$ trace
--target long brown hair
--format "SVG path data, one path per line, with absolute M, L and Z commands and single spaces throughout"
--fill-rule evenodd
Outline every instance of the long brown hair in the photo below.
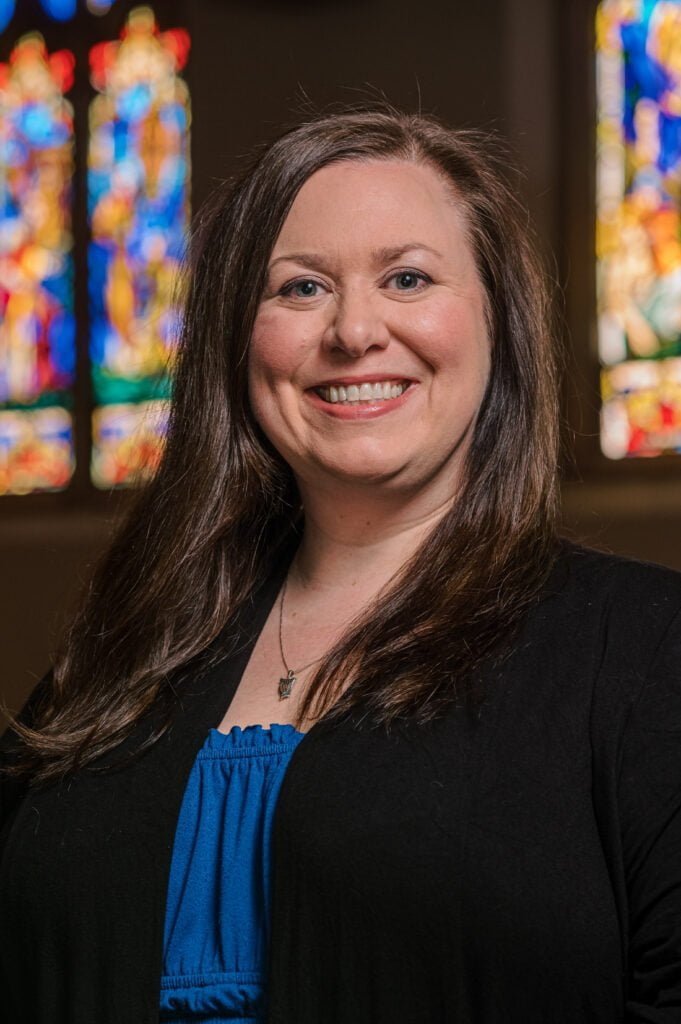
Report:
M 271 569 L 277 545 L 301 513 L 293 473 L 263 435 L 250 411 L 247 395 L 247 350 L 271 251 L 296 194 L 311 174 L 333 161 L 402 159 L 425 163 L 442 175 L 465 214 L 470 242 L 486 294 L 492 353 L 490 377 L 469 448 L 460 498 L 374 605 L 356 621 L 319 667 L 302 702 L 299 721 L 356 710 L 382 724 L 408 714 L 426 720 L 469 693 L 477 666 L 494 651 L 502 651 L 547 577 L 555 546 L 557 405 L 552 333 L 543 275 L 528 236 L 527 216 L 508 183 L 489 134 L 449 129 L 432 117 L 402 113 L 384 104 L 316 116 L 293 128 L 259 152 L 239 177 L 225 184 L 198 218 L 190 248 L 186 303 L 165 452 L 155 478 L 141 493 L 106 555 L 101 559 L 80 610 L 65 633 L 53 664 L 52 682 L 30 725 L 14 724 L 24 742 L 13 770 L 42 780 L 88 765 L 117 745 L 148 710 L 164 702 L 171 706 L 181 685 L 181 668 L 208 648 Z M 355 682 L 339 699 L 340 689 L 349 678 Z

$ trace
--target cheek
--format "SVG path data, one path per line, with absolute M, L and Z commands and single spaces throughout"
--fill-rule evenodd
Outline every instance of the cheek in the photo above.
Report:
M 272 383 L 293 379 L 313 340 L 306 335 L 310 334 L 310 325 L 302 325 L 284 311 L 260 312 L 255 322 L 249 350 L 249 369 L 260 377 Z M 308 328 L 305 334 L 301 328 L 304 326 Z
M 413 322 L 413 336 L 419 339 L 420 356 L 444 377 L 455 376 L 458 381 L 485 384 L 489 372 L 490 346 L 484 313 L 471 303 L 449 302 L 423 311 Z
M 260 426 L 268 436 L 268 407 L 272 389 L 273 373 L 277 374 L 272 364 L 277 348 L 273 333 L 268 329 L 265 318 L 259 315 L 256 319 L 248 350 L 248 392 L 250 405 L 254 415 Z
M 249 349 L 249 380 L 253 382 L 258 381 L 271 380 L 281 375 L 285 365 L 285 347 L 282 343 L 281 331 L 275 316 L 264 314 L 259 314 L 255 322 Z
M 283 428 L 283 423 L 290 423 L 295 416 L 296 396 L 294 389 L 299 369 L 303 363 L 310 346 L 305 340 L 300 338 L 300 326 L 280 311 L 261 311 L 256 318 L 248 353 L 248 388 L 250 405 L 256 419 L 271 441 L 275 442 L 275 437 Z
M 262 428 L 267 432 L 266 424 L 270 418 L 273 395 L 278 382 L 286 376 L 286 349 L 276 317 L 265 314 L 259 314 L 255 323 L 249 347 L 248 362 L 248 388 L 251 407 Z

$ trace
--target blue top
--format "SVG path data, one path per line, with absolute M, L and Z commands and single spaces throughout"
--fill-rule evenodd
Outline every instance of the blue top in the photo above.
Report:
M 244 727 L 234 726 L 228 734 L 212 728 L 193 765 L 186 788 L 176 830 L 167 896 L 160 1019 L 178 1024 L 199 1019 L 205 1024 L 236 1020 L 258 1024 L 263 1020 L 269 931 L 270 889 L 270 832 L 278 794 L 290 758 L 304 735 L 291 726 L 272 724 L 268 730 L 259 725 Z

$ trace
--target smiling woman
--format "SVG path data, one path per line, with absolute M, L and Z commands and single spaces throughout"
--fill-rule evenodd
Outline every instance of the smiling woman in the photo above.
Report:
M 261 151 L 199 218 L 191 255 L 184 329 L 164 460 L 104 559 L 46 677 L 5 739 L 0 846 L 0 982 L 10 1019 L 48 1024 L 151 1024 L 157 1020 L 286 1024 L 578 1024 L 673 1024 L 681 1012 L 681 692 L 681 581 L 677 573 L 589 552 L 556 536 L 557 388 L 547 295 L 521 209 L 485 136 L 383 107 L 320 116 L 293 128 Z
M 359 485 L 363 479 L 390 491 L 400 504 L 407 489 L 419 494 L 410 514 L 428 514 L 451 501 L 489 375 L 490 340 L 485 312 L 485 297 L 459 206 L 442 177 L 432 167 L 411 161 L 385 160 L 334 163 L 314 173 L 300 189 L 273 249 L 266 289 L 256 317 L 250 349 L 249 388 L 252 410 L 269 439 L 297 476 L 307 476 L 301 497 L 306 510 L 338 473 Z M 305 466 L 318 467 L 311 494 Z

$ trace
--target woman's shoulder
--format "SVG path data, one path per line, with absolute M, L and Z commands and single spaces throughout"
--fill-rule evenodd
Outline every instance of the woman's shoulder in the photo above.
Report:
M 532 641 L 556 646 L 567 652 L 577 646 L 589 649 L 597 660 L 604 659 L 612 668 L 617 661 L 619 671 L 644 671 L 654 657 L 660 644 L 672 643 L 676 635 L 681 633 L 681 572 L 663 566 L 594 549 L 566 540 L 561 540 L 553 569 L 527 625 Z
M 681 572 L 666 566 L 593 548 L 563 538 L 559 540 L 556 563 L 548 585 L 550 592 L 578 600 L 586 597 L 591 605 L 620 603 L 634 614 L 638 611 L 652 606 L 660 610 L 665 607 L 673 614 L 681 608 Z

